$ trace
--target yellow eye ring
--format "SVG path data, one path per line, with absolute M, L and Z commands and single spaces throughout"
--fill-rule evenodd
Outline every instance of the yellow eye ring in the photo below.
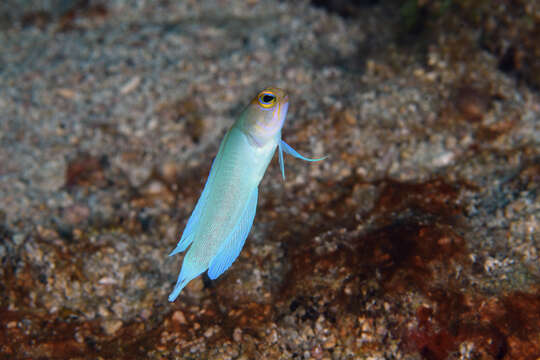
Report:
M 269 108 L 275 105 L 276 101 L 276 96 L 273 92 L 269 91 L 264 91 L 258 96 L 258 100 L 260 105 L 265 108 Z

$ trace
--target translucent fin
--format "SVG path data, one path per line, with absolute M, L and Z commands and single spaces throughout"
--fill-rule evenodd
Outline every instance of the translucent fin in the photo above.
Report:
M 180 293 L 187 284 L 191 279 L 187 280 L 183 280 L 181 281 L 179 280 L 175 286 L 175 287 L 171 293 L 168 298 L 169 302 L 174 302 L 179 295 Z
M 279 162 L 283 180 L 285 181 L 286 180 L 284 166 L 283 150 L 282 147 L 281 142 L 282 141 L 278 142 L 278 150 Z
M 227 134 L 219 148 L 218 153 L 213 161 L 210 172 L 200 197 L 189 219 L 179 242 L 173 251 L 168 256 L 172 256 L 186 250 L 193 240 L 193 233 L 197 225 L 208 200 L 209 193 L 215 178 L 215 168 L 217 168 L 216 162 L 218 164 L 222 153 L 221 149 L 226 140 L 228 133 Z
M 200 218 L 202 212 L 208 200 L 208 195 L 214 179 L 214 164 L 216 163 L 216 159 L 214 159 L 209 175 L 202 192 L 200 197 L 187 223 L 183 233 L 179 242 L 176 247 L 168 256 L 172 256 L 178 253 L 185 251 L 190 244 L 193 240 L 193 232 Z
M 325 156 L 321 158 L 315 158 L 317 159 L 309 158 L 305 157 L 300 154 L 289 145 L 282 140 L 280 140 L 279 145 L 280 149 L 282 148 L 285 152 L 295 157 L 305 161 L 316 162 L 314 161 L 319 161 L 323 160 L 327 158 L 327 156 Z
M 204 272 L 207 268 L 198 268 L 189 262 L 188 258 L 184 258 L 184 260 L 181 271 L 178 277 L 177 283 L 176 283 L 175 287 L 167 299 L 171 302 L 175 301 L 175 300 L 183 289 L 190 281 Z
M 175 248 L 172 252 L 170 252 L 168 256 L 172 256 L 182 252 L 186 250 L 188 246 L 192 243 L 193 239 L 193 233 L 192 231 L 188 233 L 187 233 L 186 229 L 181 238 L 181 239 Z M 189 225 L 189 221 L 193 218 L 193 213 L 188 222 Z
M 208 273 L 209 279 L 215 279 L 228 269 L 238 256 L 243 246 L 252 226 L 256 210 L 258 195 L 258 188 L 255 188 L 252 193 L 244 210 L 237 224 L 219 250 L 217 254 L 210 263 Z

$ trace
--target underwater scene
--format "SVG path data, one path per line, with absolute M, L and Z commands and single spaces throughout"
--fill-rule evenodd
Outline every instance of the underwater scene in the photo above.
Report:
M 0 11 L 0 359 L 318 359 L 428 359 L 540 359 L 540 0 L 1 0 Z

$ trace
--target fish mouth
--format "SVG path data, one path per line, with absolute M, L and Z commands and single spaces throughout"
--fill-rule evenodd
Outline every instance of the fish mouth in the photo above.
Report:
M 284 110 L 284 114 L 285 116 L 288 109 L 289 101 L 289 96 L 285 94 L 281 99 L 279 103 L 280 113 L 283 109 Z
M 283 125 L 285 121 L 287 115 L 289 104 L 287 96 L 283 101 L 281 105 L 280 103 L 278 118 L 279 118 L 279 127 L 281 128 Z

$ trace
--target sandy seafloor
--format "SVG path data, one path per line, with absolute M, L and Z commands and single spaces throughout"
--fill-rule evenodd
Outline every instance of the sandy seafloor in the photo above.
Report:
M 536 1 L 423 1 L 415 8 L 416 1 L 151 1 L 5 1 L 0 4 L 0 359 L 116 359 L 538 359 L 540 355 L 540 4 Z M 242 253 L 230 269 L 214 282 L 205 275 L 192 281 L 173 304 L 166 301 L 179 272 L 182 256 L 169 257 L 198 197 L 223 134 L 252 96 L 269 84 L 287 89 L 291 103 L 282 138 L 307 156 L 330 155 L 317 165 L 286 157 L 287 180 L 283 182 L 275 158 L 260 186 L 257 217 Z

